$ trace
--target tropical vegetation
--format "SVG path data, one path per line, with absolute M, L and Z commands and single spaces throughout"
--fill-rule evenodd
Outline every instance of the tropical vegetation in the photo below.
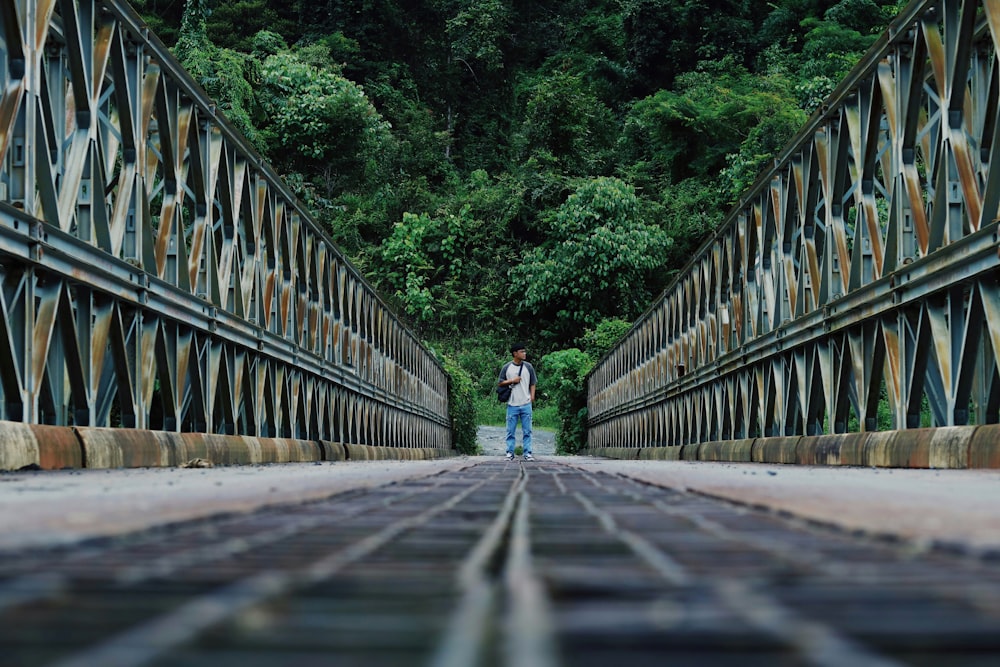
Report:
M 132 0 L 149 24 L 255 147 L 270 161 L 368 280 L 445 359 L 462 397 L 456 410 L 481 414 L 456 416 L 467 431 L 489 411 L 495 375 L 511 339 L 526 340 L 540 373 L 539 407 L 553 406 L 561 451 L 576 451 L 583 436 L 583 379 L 596 360 L 669 283 L 739 197 L 880 34 L 899 8 L 896 0 L 645 0 L 325 0 Z

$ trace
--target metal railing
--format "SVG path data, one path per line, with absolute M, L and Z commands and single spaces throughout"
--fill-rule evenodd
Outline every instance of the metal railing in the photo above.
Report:
M 324 439 L 348 443 L 449 447 L 448 388 L 445 370 L 367 285 L 262 158 L 246 143 L 123 0 L 0 0 L 0 418 L 27 422 Z
M 684 271 L 588 376 L 589 447 L 674 445 L 743 438 L 989 423 L 1000 421 L 1000 301 L 997 215 L 1000 202 L 1000 73 L 996 54 L 1000 38 L 1000 5 L 994 0 L 917 0 L 904 9 L 885 34 L 744 197 Z

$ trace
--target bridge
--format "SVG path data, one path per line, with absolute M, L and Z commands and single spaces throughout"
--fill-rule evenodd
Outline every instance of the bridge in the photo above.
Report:
M 451 451 L 447 374 L 438 362 L 353 268 L 281 181 L 123 2 L 34 2 L 4 1 L 3 97 L 0 101 L 0 321 L 0 416 L 20 446 L 0 448 L 0 468 L 156 464 L 196 456 L 239 461 L 344 458 L 350 455 L 439 456 Z M 999 17 L 991 3 L 913 2 L 749 191 L 701 252 L 588 377 L 588 451 L 604 455 L 847 464 L 997 467 L 995 424 L 1000 420 L 1000 296 L 997 243 L 997 92 L 994 57 Z
M 536 463 L 454 455 L 445 370 L 355 270 L 277 176 L 121 0 L 0 0 L 0 470 L 0 576 L 0 664 L 27 665 L 566 665 L 674 663 L 800 665 L 992 664 L 1000 653 L 1000 535 L 997 472 L 941 468 L 1000 468 L 1000 335 L 998 133 L 1000 10 L 992 0 L 914 0 L 757 183 L 681 275 L 588 376 L 588 457 L 541 457 Z M 214 468 L 178 467 L 200 459 Z

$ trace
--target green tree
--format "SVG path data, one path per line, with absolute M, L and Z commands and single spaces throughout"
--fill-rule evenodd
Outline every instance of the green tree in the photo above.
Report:
M 272 0 L 210 0 L 211 9 L 206 21 L 206 30 L 213 43 L 221 47 L 248 53 L 252 51 L 253 36 L 262 30 L 268 30 L 278 34 L 291 35 L 297 26 L 280 8 L 281 3 L 277 3 Z
M 478 453 L 476 413 L 474 403 L 474 384 L 472 378 L 466 370 L 448 355 L 439 355 L 448 377 L 449 401 L 449 415 L 451 423 L 453 445 L 460 453 L 468 455 Z
M 644 96 L 657 90 L 671 88 L 678 76 L 696 68 L 699 62 L 730 57 L 736 62 L 748 67 L 760 48 L 756 38 L 758 21 L 764 16 L 765 2 L 749 0 L 622 0 L 623 21 L 630 64 L 635 71 L 636 93 Z
M 528 252 L 511 271 L 512 286 L 523 297 L 522 310 L 550 324 L 549 335 L 553 340 L 573 340 L 605 317 L 616 315 L 634 316 L 644 308 L 651 296 L 648 285 L 652 272 L 662 266 L 664 252 L 671 243 L 662 229 L 638 219 L 639 203 L 634 189 L 618 179 L 604 177 L 583 183 L 556 212 L 548 224 L 546 243 Z
M 167 46 L 174 45 L 179 35 L 179 29 L 186 3 L 181 3 L 176 0 L 133 0 L 129 3 L 140 13 L 151 31 Z
M 256 111 L 256 100 L 251 82 L 257 79 L 255 62 L 245 54 L 215 46 L 208 37 L 206 26 L 209 0 L 186 0 L 179 38 L 174 50 L 179 61 L 195 80 L 218 104 L 219 108 L 242 135 L 258 149 L 264 148 L 252 119 Z
M 806 115 L 795 103 L 795 81 L 780 71 L 764 75 L 751 73 L 730 58 L 717 62 L 704 62 L 699 70 L 680 75 L 675 90 L 664 90 L 635 103 L 627 116 L 618 149 L 632 160 L 627 172 L 649 188 L 662 190 L 687 179 L 696 178 L 708 184 L 722 176 L 725 180 L 718 182 L 725 195 L 724 204 L 731 204 L 806 120 Z
M 632 327 L 632 321 L 612 317 L 600 321 L 592 328 L 587 329 L 581 340 L 584 352 L 595 362 L 601 359 Z
M 392 235 L 383 242 L 380 251 L 384 270 L 381 276 L 383 282 L 388 284 L 408 315 L 424 322 L 429 322 L 433 319 L 435 298 L 431 290 L 432 283 L 438 279 L 440 273 L 448 270 L 448 266 L 437 264 L 431 257 L 433 250 L 441 250 L 441 241 L 448 233 L 448 220 L 434 220 L 427 213 L 417 214 L 405 212 L 401 221 L 396 223 Z
M 264 130 L 274 158 L 287 168 L 321 174 L 329 183 L 329 191 L 345 189 L 379 176 L 380 158 L 384 151 L 392 149 L 389 127 L 369 101 L 361 88 L 338 73 L 334 67 L 321 69 L 293 49 L 267 56 L 261 65 L 261 81 L 259 99 L 267 120 Z
M 662 275 L 662 286 L 666 287 L 695 255 L 702 245 L 720 225 L 724 218 L 727 200 L 720 179 L 689 178 L 678 183 L 667 186 L 661 191 L 663 228 L 673 242 L 667 251 L 665 259 L 665 271 Z
M 443 337 L 457 337 L 476 328 L 494 329 L 503 316 L 508 295 L 506 272 L 511 250 L 506 234 L 510 221 L 519 211 L 521 192 L 517 183 L 509 180 L 493 181 L 484 171 L 474 172 L 451 201 L 442 206 L 433 214 L 404 212 L 401 219 L 380 246 L 372 262 L 379 267 L 373 278 L 377 286 L 393 293 L 405 311 L 421 325 Z
M 454 15 L 446 21 L 446 32 L 449 39 L 451 56 L 471 71 L 475 78 L 477 68 L 492 71 L 504 69 L 504 50 L 513 18 L 511 14 L 509 3 L 499 0 L 478 0 L 472 3 L 461 3 Z
M 807 31 L 803 40 L 801 74 L 802 82 L 799 87 L 799 99 L 802 106 L 810 112 L 818 108 L 835 87 L 850 71 L 876 39 L 877 35 L 869 21 L 877 21 L 880 26 L 885 19 L 878 5 L 870 0 L 844 0 L 828 10 L 822 18 L 808 18 L 802 21 L 802 27 Z
M 576 348 L 569 348 L 544 355 L 539 365 L 539 375 L 544 373 L 546 396 L 554 399 L 559 417 L 559 427 L 556 438 L 557 454 L 574 454 L 586 445 L 586 421 L 587 417 L 585 376 L 593 366 L 594 360 L 587 354 Z
M 525 162 L 533 157 L 546 161 L 552 159 L 558 166 L 558 172 L 568 175 L 581 176 L 602 174 L 606 169 L 617 123 L 610 109 L 600 101 L 589 85 L 579 73 L 557 70 L 532 78 L 525 87 L 527 98 L 523 120 L 514 140 L 515 148 Z
M 422 208 L 426 202 L 413 202 L 414 193 L 422 192 L 418 182 L 411 184 L 399 170 L 401 146 L 392 133 L 390 124 L 378 112 L 361 87 L 346 78 L 331 58 L 329 41 L 312 42 L 289 48 L 280 34 L 262 30 L 253 39 L 254 58 L 260 71 L 257 93 L 260 109 L 260 137 L 275 168 L 348 256 L 356 260 L 373 244 L 380 242 L 391 230 L 391 221 L 398 218 L 407 207 Z
M 893 0 L 881 3 L 871 0 L 842 0 L 838 3 L 827 0 L 781 0 L 773 5 L 762 25 L 760 33 L 762 61 L 761 70 L 779 67 L 797 80 L 797 98 L 800 106 L 810 113 L 816 110 L 839 82 L 859 60 L 904 3 Z

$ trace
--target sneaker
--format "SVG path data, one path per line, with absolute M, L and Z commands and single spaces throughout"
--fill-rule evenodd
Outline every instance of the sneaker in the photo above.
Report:
M 506 460 L 511 461 L 515 458 L 513 453 L 507 452 L 506 455 Z
M 532 454 L 531 453 L 527 453 L 523 457 L 525 461 L 533 461 L 535 460 Z

